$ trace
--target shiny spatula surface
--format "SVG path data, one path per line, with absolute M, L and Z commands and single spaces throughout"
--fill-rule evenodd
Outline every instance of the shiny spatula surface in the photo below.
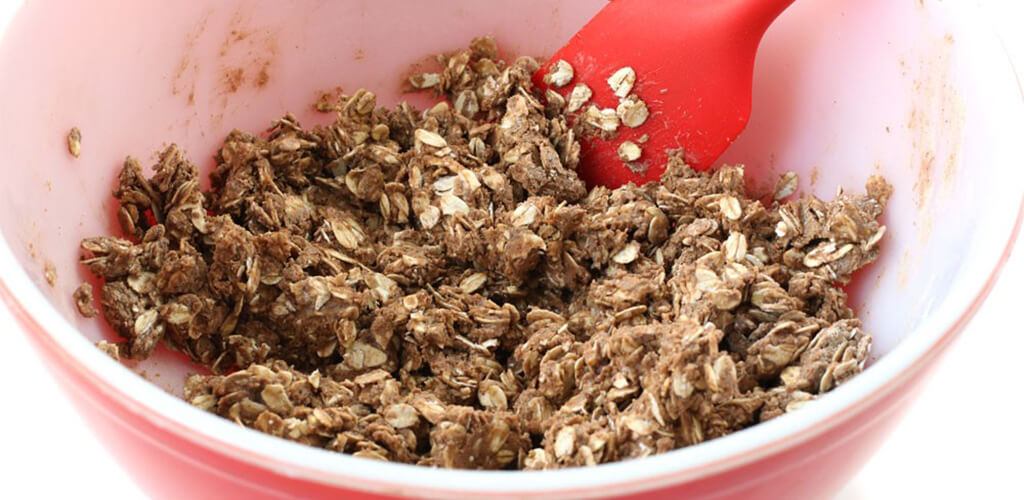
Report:
M 581 138 L 583 153 L 578 172 L 588 184 L 615 187 L 631 181 L 640 184 L 659 179 L 670 153 L 678 150 L 693 168 L 706 169 L 724 152 L 746 126 L 750 115 L 754 59 L 761 37 L 773 21 L 794 0 L 615 0 L 609 3 L 536 73 L 534 81 L 542 89 L 557 92 L 570 103 L 574 87 L 585 83 L 592 95 L 577 113 L 575 119 L 597 122 L 595 114 L 587 115 L 588 106 L 596 106 L 589 112 L 615 110 L 627 120 L 619 119 L 617 129 L 599 136 L 586 134 Z M 638 126 L 632 127 L 643 117 L 643 104 L 648 115 Z M 566 81 L 566 69 L 571 68 L 572 78 Z M 635 81 L 629 89 L 630 76 L 635 74 Z

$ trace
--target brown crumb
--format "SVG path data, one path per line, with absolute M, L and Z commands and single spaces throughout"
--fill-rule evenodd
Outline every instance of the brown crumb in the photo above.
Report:
M 57 274 L 55 266 L 52 262 L 47 261 L 44 265 L 44 271 L 43 275 L 46 282 L 51 288 L 56 286 L 57 278 Z
M 861 372 L 872 342 L 850 309 L 842 283 L 877 257 L 885 228 L 877 222 L 892 188 L 873 177 L 866 195 L 842 193 L 829 202 L 810 196 L 792 199 L 796 176 L 780 179 L 774 200 L 762 202 L 746 192 L 742 166 L 697 173 L 675 157 L 658 183 L 588 190 L 576 173 L 581 145 L 560 104 L 544 103 L 530 81 L 539 64 L 531 58 L 503 62 L 492 39 L 482 38 L 463 51 L 439 57 L 440 71 L 412 77 L 411 84 L 447 98 L 424 113 L 404 104 L 385 110 L 367 90 L 321 100 L 320 109 L 337 113 L 330 126 L 305 128 L 290 114 L 274 122 L 265 136 L 234 130 L 219 149 L 210 192 L 200 190 L 199 169 L 174 144 L 164 150 L 147 178 L 138 161 L 128 158 L 117 181 L 118 219 L 125 236 L 84 239 L 82 263 L 104 281 L 99 293 L 104 318 L 123 339 L 118 353 L 140 360 L 161 344 L 184 353 L 213 374 L 189 377 L 184 398 L 197 407 L 274 436 L 360 457 L 431 466 L 482 469 L 552 469 L 637 458 L 703 442 L 794 410 Z M 614 84 L 633 84 L 627 71 Z M 568 68 L 553 77 L 568 84 Z
M 67 147 L 69 152 L 73 157 L 78 158 L 81 153 L 81 145 L 82 135 L 78 127 L 72 127 L 67 136 Z
M 109 342 L 105 340 L 100 340 L 95 344 L 97 348 L 109 356 L 116 361 L 120 361 L 119 346 L 115 344 Z
M 88 283 L 83 283 L 75 289 L 73 296 L 75 304 L 80 314 L 87 318 L 91 318 L 97 316 L 99 311 L 95 308 L 94 304 L 93 287 Z

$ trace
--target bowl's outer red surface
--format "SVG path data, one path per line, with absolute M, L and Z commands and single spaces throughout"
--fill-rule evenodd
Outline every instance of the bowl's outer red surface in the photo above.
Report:
M 152 416 L 139 414 L 130 408 L 115 387 L 90 375 L 79 362 L 70 358 L 20 306 L 7 287 L 0 281 L 0 294 L 22 326 L 43 360 L 84 418 L 138 483 L 155 498 L 177 499 L 182 498 L 354 498 L 377 499 L 400 497 L 367 493 L 359 485 L 335 486 L 282 475 L 271 468 L 259 467 L 237 459 L 212 445 L 197 444 L 179 434 L 181 430 L 155 425 Z M 994 274 L 983 292 L 940 343 L 889 388 L 888 394 L 865 405 L 851 409 L 851 414 L 831 425 L 811 439 L 798 443 L 794 441 L 739 467 L 728 467 L 695 480 L 656 490 L 645 491 L 621 497 L 636 499 L 677 498 L 736 500 L 757 498 L 818 499 L 835 492 L 851 477 L 878 447 L 914 398 L 937 359 L 963 329 L 980 306 L 995 280 Z M 557 496 L 570 495 L 603 496 L 614 491 L 606 489 L 602 491 L 559 492 Z M 643 485 L 632 484 L 613 489 L 619 491 L 635 490 Z M 424 492 L 434 496 L 445 492 Z M 541 492 L 536 497 L 552 496 Z

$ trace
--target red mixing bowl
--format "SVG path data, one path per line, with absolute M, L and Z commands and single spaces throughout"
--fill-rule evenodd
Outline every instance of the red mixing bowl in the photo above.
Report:
M 114 232 L 111 190 L 120 161 L 128 154 L 147 159 L 166 141 L 181 144 L 202 167 L 209 169 L 218 143 L 232 127 L 258 131 L 289 109 L 308 125 L 330 119 L 310 109 L 320 90 L 370 88 L 387 104 L 411 97 L 400 94 L 400 77 L 427 63 L 432 54 L 465 46 L 474 35 L 492 34 L 509 54 L 549 55 L 602 6 L 604 0 L 495 2 L 475 0 L 221 1 L 96 0 L 85 2 L 38 0 L 21 7 L 0 40 L 0 107 L 6 115 L 0 140 L 4 181 L 0 185 L 0 295 L 84 418 L 147 492 L 158 498 L 387 498 L 402 497 L 517 498 L 689 498 L 694 499 L 819 498 L 836 492 L 871 455 L 912 400 L 938 358 L 970 321 L 998 276 L 1018 232 L 1024 208 L 1020 140 L 1024 127 L 1024 105 L 1016 74 L 999 41 L 970 2 L 799 0 L 770 30 L 759 54 L 751 126 L 727 154 L 727 161 L 745 163 L 755 180 L 790 169 L 801 174 L 803 190 L 831 198 L 837 185 L 859 190 L 870 173 L 882 172 L 896 187 L 885 222 L 889 227 L 881 261 L 861 274 L 852 301 L 876 340 L 874 354 L 865 373 L 800 410 L 732 435 L 658 456 L 589 468 L 543 472 L 489 472 L 438 470 L 361 459 L 302 446 L 252 431 L 198 410 L 177 398 L 188 364 L 166 353 L 130 368 L 112 361 L 91 345 L 110 334 L 101 321 L 81 318 L 74 310 L 70 293 L 88 275 L 76 264 L 80 238 Z M 83 130 L 82 157 L 68 156 L 64 140 L 72 125 Z M 57 271 L 52 288 L 42 278 L 47 263 Z

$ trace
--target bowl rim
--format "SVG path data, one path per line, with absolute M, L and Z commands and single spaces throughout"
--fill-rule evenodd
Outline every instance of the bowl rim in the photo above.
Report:
M 243 462 L 293 477 L 342 488 L 380 493 L 435 497 L 466 495 L 493 498 L 518 497 L 526 495 L 563 498 L 627 493 L 679 484 L 751 462 L 806 441 L 854 417 L 854 408 L 866 407 L 892 393 L 936 357 L 954 339 L 984 302 L 1010 257 L 1024 221 L 1024 194 L 1020 195 L 1019 209 L 1004 219 L 981 221 L 978 226 L 1001 227 L 1008 222 L 1012 225 L 994 265 L 964 278 L 962 286 L 951 291 L 945 303 L 958 305 L 937 311 L 865 372 L 797 412 L 704 443 L 649 457 L 597 466 L 598 474 L 591 468 L 576 468 L 553 471 L 481 471 L 449 470 L 367 460 L 294 443 L 239 426 L 227 420 L 199 410 L 163 390 L 103 354 L 55 309 L 18 261 L 4 236 L 0 232 L 0 297 L 27 331 L 51 343 L 63 361 L 100 391 L 125 403 L 129 410 L 197 446 L 211 449 Z M 1020 102 L 1015 103 L 1019 109 L 1024 102 L 1019 74 L 1002 45 L 1006 61 L 1017 80 Z

